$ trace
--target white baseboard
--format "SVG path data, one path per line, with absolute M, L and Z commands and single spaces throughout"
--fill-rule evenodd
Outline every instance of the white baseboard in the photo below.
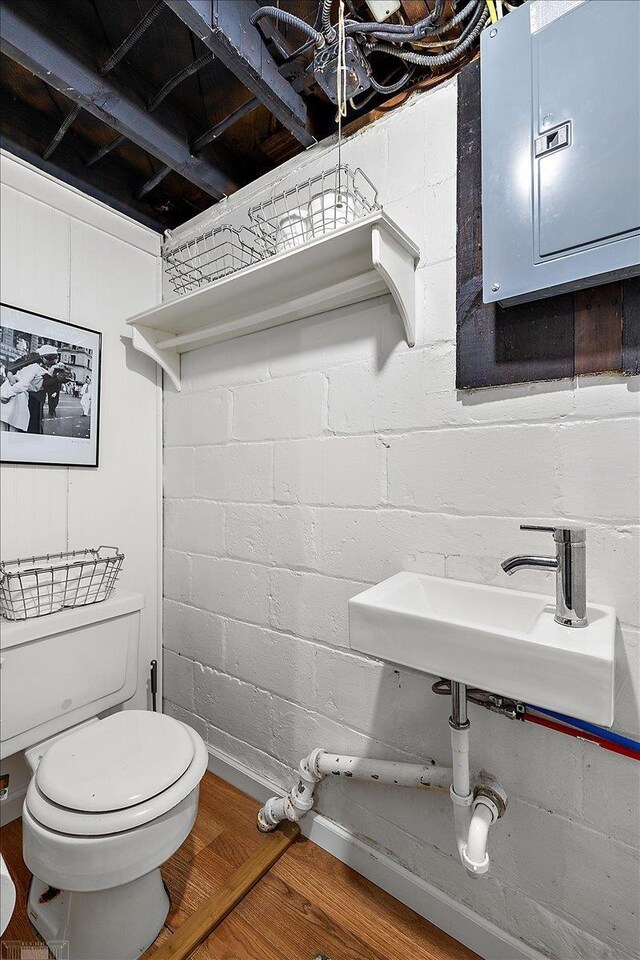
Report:
M 426 881 L 416 876 L 384 854 L 355 837 L 338 824 L 324 816 L 311 812 L 300 821 L 302 833 L 319 846 L 450 935 L 486 960 L 548 960 L 542 955 Z M 209 746 L 209 770 L 260 802 L 264 802 L 271 796 L 283 794 L 282 790 L 221 751 Z

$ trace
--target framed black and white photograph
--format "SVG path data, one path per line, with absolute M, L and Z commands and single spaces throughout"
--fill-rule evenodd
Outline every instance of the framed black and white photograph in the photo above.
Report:
M 0 458 L 3 462 L 97 467 L 98 463 L 101 339 L 99 332 L 10 306 L 0 304 Z

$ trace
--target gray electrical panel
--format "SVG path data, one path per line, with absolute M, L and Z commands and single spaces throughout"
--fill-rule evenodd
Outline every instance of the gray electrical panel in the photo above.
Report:
M 640 274 L 640 0 L 531 0 L 483 31 L 481 42 L 482 136 L 483 296 L 485 302 L 518 303 Z

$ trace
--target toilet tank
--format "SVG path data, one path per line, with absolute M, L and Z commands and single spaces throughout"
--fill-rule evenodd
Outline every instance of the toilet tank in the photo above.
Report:
M 144 608 L 144 596 L 117 590 L 110 598 L 102 602 L 22 621 L 0 621 L 0 760 L 130 699 L 136 693 L 140 611 Z

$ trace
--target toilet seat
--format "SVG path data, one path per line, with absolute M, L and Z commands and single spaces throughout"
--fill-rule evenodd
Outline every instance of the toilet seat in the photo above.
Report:
M 193 759 L 194 745 L 184 725 L 169 716 L 138 710 L 120 712 L 75 731 L 53 743 L 42 757 L 35 775 L 37 787 L 46 798 L 59 806 L 82 812 L 109 812 L 133 806 L 163 792 L 182 776 Z
M 190 728 L 169 716 L 141 711 L 125 711 L 71 734 L 53 744 L 45 754 L 27 790 L 25 805 L 32 817 L 44 827 L 69 836 L 86 837 L 123 833 L 161 817 L 177 805 L 197 787 L 207 767 L 208 754 L 202 739 Z M 66 799 L 71 806 L 59 801 Z

